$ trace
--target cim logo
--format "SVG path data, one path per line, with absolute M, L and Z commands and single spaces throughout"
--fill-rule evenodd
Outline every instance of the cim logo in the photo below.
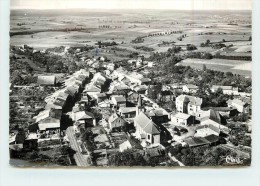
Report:
M 243 159 L 242 161 L 239 157 L 233 157 L 230 155 L 229 154 L 226 158 L 226 163 L 231 164 L 242 164 L 243 163 Z

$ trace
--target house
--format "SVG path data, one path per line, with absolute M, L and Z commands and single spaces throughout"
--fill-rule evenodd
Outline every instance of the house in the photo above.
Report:
M 99 103 L 107 99 L 107 95 L 104 93 L 96 93 L 98 94 L 94 94 L 93 97 L 94 99 L 95 97 L 96 102 Z
M 136 128 L 136 138 L 142 141 L 144 141 L 148 143 L 149 144 L 155 144 L 160 143 L 160 130 L 158 126 L 141 111 L 135 118 L 134 121 L 134 125 Z
M 128 63 L 133 65 L 134 64 L 135 65 L 136 64 L 136 60 L 135 59 L 131 59 L 127 61 Z
M 111 92 L 116 95 L 124 95 L 124 96 L 129 92 L 132 90 L 126 85 L 122 84 L 118 84 L 110 87 L 110 92 Z
M 93 85 L 86 85 L 85 89 L 86 90 L 82 91 L 90 96 L 92 96 L 92 97 L 96 94 L 101 93 L 101 89 Z
M 173 83 L 175 84 L 171 84 L 169 85 L 171 89 L 176 90 L 183 90 L 183 85 L 178 83 Z
M 186 113 L 191 115 L 195 115 L 197 112 L 201 110 L 202 99 L 197 97 L 185 95 L 181 95 L 177 97 L 175 102 L 176 104 L 176 108 L 177 112 Z
M 90 71 L 88 71 L 84 69 L 79 69 L 81 70 L 77 71 L 73 74 L 75 76 L 80 75 L 84 75 L 84 79 L 85 77 L 86 79 L 90 77 L 91 76 Z
M 154 62 L 148 61 L 147 64 L 148 67 L 153 67 L 154 66 Z
M 111 104 L 109 100 L 105 100 L 103 101 L 98 103 L 98 107 L 103 108 L 103 109 L 110 108 Z
M 249 113 L 250 107 L 250 105 L 246 102 L 239 99 L 232 99 L 234 100 L 229 100 L 227 101 L 228 107 L 229 107 L 233 108 L 232 107 L 236 108 L 238 112 L 243 113 Z
M 126 85 L 130 85 L 131 83 L 131 81 L 126 77 L 124 76 L 120 76 L 122 77 L 118 78 L 119 81 Z
M 115 64 L 114 63 L 111 63 L 107 64 L 107 69 L 111 71 L 113 71 L 115 68 Z
M 234 107 L 206 107 L 202 108 L 202 110 L 206 111 L 211 109 L 215 111 L 217 111 L 223 116 L 227 118 L 232 117 L 238 114 L 238 112 L 236 108 Z
M 69 94 L 72 98 L 73 99 L 75 99 L 77 97 L 78 89 L 80 87 L 74 86 L 70 86 L 66 88 L 65 93 Z
M 163 123 L 168 121 L 169 119 L 169 113 L 163 109 L 161 108 L 153 108 L 151 109 L 146 111 L 146 114 L 153 122 L 158 123 Z
M 106 77 L 101 73 L 99 72 L 94 75 L 92 80 L 95 81 L 99 80 L 105 82 L 106 81 Z
M 196 93 L 198 90 L 198 86 L 190 84 L 186 84 L 188 85 L 184 85 L 183 88 L 183 92 L 190 93 Z
M 55 130 L 59 131 L 60 129 L 60 121 L 62 113 L 62 111 L 61 110 L 49 109 L 41 112 L 36 116 L 34 118 L 38 124 L 39 130 L 42 131 L 51 130 Z
M 151 81 L 151 79 L 149 78 L 141 78 L 138 83 L 140 85 L 149 85 Z
M 112 73 L 111 72 L 110 70 L 104 70 L 105 75 L 108 76 Z
M 65 91 L 57 91 L 58 95 L 54 95 L 54 96 L 48 99 L 46 99 L 47 103 L 45 107 L 45 109 L 52 109 L 63 110 L 63 112 L 66 108 L 68 104 L 69 106 L 71 99 L 71 98 L 69 94 L 65 93 Z
M 111 100 L 112 104 L 118 107 L 126 107 L 126 101 L 125 97 L 124 97 L 121 95 L 113 95 L 115 96 L 111 96 Z
M 14 86 L 12 83 L 9 83 L 9 93 L 12 93 L 12 90 Z
M 94 85 L 102 90 L 105 85 L 105 82 L 107 82 L 102 80 L 102 79 L 97 79 L 97 80 L 93 82 L 93 86 Z
M 207 145 L 213 145 L 217 143 L 218 143 L 219 139 L 219 137 L 214 135 L 213 133 L 212 135 L 211 135 L 204 137 L 189 137 L 185 139 L 184 140 L 184 141 L 188 146 L 192 148 L 193 147 L 195 147 Z
M 123 127 L 125 127 L 125 123 L 126 123 L 124 119 L 119 116 L 115 113 L 111 115 L 108 120 L 110 130 L 119 129 Z
M 92 126 L 96 126 L 96 120 L 94 114 L 91 113 L 86 111 L 74 111 L 76 112 L 72 112 L 71 117 L 72 119 L 75 123 L 75 125 L 79 126 L 81 125 L 85 127 L 86 128 Z
M 120 107 L 118 113 L 119 111 L 120 116 L 122 116 L 124 118 L 134 118 L 136 115 L 136 107 Z
M 77 79 L 77 78 L 73 76 L 65 80 L 64 81 L 64 86 L 69 87 L 67 86 L 71 86 L 75 84 L 79 86 L 81 89 L 84 83 L 84 79 Z
M 12 131 L 9 135 L 9 145 L 19 144 L 23 144 L 26 138 L 25 133 L 25 132 L 19 129 L 18 131 Z
M 57 105 L 56 106 L 57 102 L 54 104 L 54 102 L 55 100 L 52 101 L 46 103 L 48 104 L 45 105 L 45 109 L 47 110 L 51 109 L 58 110 L 62 111 L 63 108 L 61 107 L 63 106 Z
M 159 96 L 163 102 L 168 102 L 173 100 L 173 91 L 171 90 L 162 90 L 160 94 L 159 92 Z
M 136 92 L 132 91 L 128 93 L 127 94 L 127 100 L 130 102 L 137 103 L 139 96 L 140 95 Z
M 238 87 L 226 86 L 213 85 L 211 88 L 211 90 L 213 93 L 217 91 L 219 89 L 221 89 L 223 92 L 223 94 L 231 95 L 234 94 L 232 95 L 236 95 L 240 94 L 238 92 Z
M 129 149 L 132 149 L 132 145 L 131 144 L 128 140 L 119 145 L 119 151 L 122 152 Z
M 123 75 L 125 76 L 132 82 L 130 83 L 141 85 L 142 83 L 141 79 L 143 78 L 143 75 L 139 73 L 135 72 L 130 72 L 132 73 L 127 73 Z M 148 77 L 147 81 L 149 79 Z
M 210 125 L 210 124 L 220 129 L 220 131 L 221 131 L 227 134 L 229 133 L 229 131 L 228 127 L 225 126 L 227 123 L 226 119 L 218 112 L 211 109 L 210 110 L 202 112 L 200 112 L 200 119 L 201 125 Z
M 136 67 L 141 67 L 143 65 L 143 61 L 138 59 L 136 61 Z
M 194 137 L 205 137 L 211 135 L 219 136 L 220 133 L 220 129 L 214 126 L 214 125 L 208 124 L 210 125 L 206 125 L 198 126 L 196 129 Z
M 44 85 L 55 86 L 56 84 L 56 77 L 54 76 L 47 76 L 41 75 L 43 76 L 38 76 L 37 83 L 40 85 Z
M 188 114 L 182 113 L 178 113 L 174 115 L 172 115 L 171 120 L 174 124 L 180 125 L 184 125 L 186 126 L 190 125 L 194 123 L 195 117 Z
M 145 94 L 148 88 L 146 85 L 138 85 L 134 87 L 133 86 L 133 90 L 139 94 Z

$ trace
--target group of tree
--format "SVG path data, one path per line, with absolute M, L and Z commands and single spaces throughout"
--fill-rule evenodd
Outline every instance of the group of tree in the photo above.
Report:
M 135 48 L 137 50 L 142 50 L 143 51 L 150 52 L 154 51 L 154 49 L 150 47 L 144 46 L 136 46 L 132 47 Z
M 184 37 L 185 38 L 188 36 L 185 34 L 182 35 L 177 38 L 177 40 L 182 41 Z
M 99 28 L 111 28 L 111 26 L 109 25 L 99 25 Z
M 148 60 L 154 61 L 158 64 L 156 69 L 155 67 L 152 72 L 150 77 L 156 81 L 163 82 L 163 79 L 170 81 L 169 83 L 175 82 L 176 83 L 188 83 L 197 85 L 202 87 L 202 91 L 209 89 L 212 85 L 216 85 L 231 86 L 238 87 L 240 92 L 251 92 L 251 78 L 247 78 L 243 76 L 238 74 L 234 74 L 231 72 L 224 72 L 208 69 L 205 64 L 204 69 L 200 70 L 195 69 L 188 66 L 182 66 L 181 63 L 182 58 L 177 54 L 178 52 L 177 48 L 172 48 L 165 52 L 160 53 L 156 52 L 152 53 Z M 189 52 L 187 57 L 193 57 L 198 58 L 211 59 L 213 56 L 209 53 L 193 52 Z
M 119 44 L 114 41 L 108 42 L 110 41 L 105 42 L 99 41 L 96 43 L 95 44 L 99 46 L 99 48 L 111 46 L 115 46 Z
M 168 151 L 186 166 L 214 166 L 227 165 L 226 162 L 226 157 L 231 154 L 233 158 L 239 157 L 237 154 L 221 147 L 216 146 L 212 146 L 212 147 L 207 145 L 205 146 L 196 147 L 192 148 L 187 147 L 183 147 L 180 145 L 176 145 L 178 146 L 171 146 L 166 150 Z M 249 160 L 243 162 L 243 165 L 249 165 L 250 163 L 250 159 L 247 159 Z
M 109 156 L 108 161 L 109 159 L 108 164 L 111 166 L 146 166 L 159 166 L 161 162 L 162 163 L 167 163 L 164 165 L 169 166 L 178 166 L 178 164 L 170 160 L 167 154 L 161 155 L 163 156 L 151 157 L 143 156 L 143 152 L 139 152 L 138 150 L 132 149 L 130 150 L 126 150 L 123 152 L 118 152 Z
M 208 38 L 205 43 L 201 43 L 200 46 L 203 47 L 208 47 L 210 44 L 210 40 Z
M 157 100 L 159 94 L 161 93 L 162 89 L 162 85 L 159 81 L 157 84 L 153 85 L 149 85 L 148 90 L 148 97 L 154 100 Z
M 213 57 L 213 55 L 211 53 L 207 52 L 190 52 L 186 54 L 186 57 L 189 58 L 206 59 L 212 59 Z
M 143 43 L 144 41 L 143 37 L 138 37 L 136 38 L 130 42 L 134 43 Z
M 197 48 L 195 45 L 191 44 L 187 44 L 186 49 L 189 51 L 196 50 Z
M 91 129 L 92 128 L 83 129 L 85 128 L 80 128 L 80 133 L 81 133 L 80 137 L 82 142 L 86 145 L 86 147 L 89 152 L 93 152 L 94 151 L 96 147 L 94 141 L 94 135 Z

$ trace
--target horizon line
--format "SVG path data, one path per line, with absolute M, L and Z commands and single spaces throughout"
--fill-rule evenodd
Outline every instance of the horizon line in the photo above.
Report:
M 210 11 L 214 10 L 221 11 L 252 11 L 252 9 L 173 9 L 167 8 L 163 9 L 157 8 L 124 8 L 11 8 L 10 6 L 10 10 L 173 10 L 190 11 Z

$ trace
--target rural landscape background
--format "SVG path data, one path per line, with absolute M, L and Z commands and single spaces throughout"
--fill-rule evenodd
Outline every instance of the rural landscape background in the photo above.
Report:
M 123 43 L 119 45 L 127 52 L 134 52 L 138 50 L 133 47 L 144 46 L 151 48 L 150 51 L 142 51 L 146 56 L 152 52 L 165 52 L 173 43 L 178 46 L 185 46 L 192 43 L 197 46 L 199 51 L 204 52 L 215 53 L 219 52 L 220 55 L 233 56 L 243 56 L 251 58 L 251 47 L 249 39 L 251 35 L 251 11 L 199 11 L 145 10 L 102 10 L 104 11 L 93 10 L 11 10 L 10 32 L 11 36 L 10 41 L 10 45 L 22 45 L 26 44 L 38 49 L 45 49 L 57 46 L 83 46 L 87 44 L 93 45 L 98 41 L 108 40 Z M 200 60 L 195 65 L 187 60 L 183 60 L 183 65 L 188 65 L 200 67 L 205 63 L 210 68 L 223 71 L 229 71 L 245 75 L 250 75 L 251 67 L 251 61 L 239 60 L 233 61 L 212 59 L 214 60 Z M 181 40 L 177 39 L 183 34 L 165 34 L 153 37 L 146 37 L 143 42 L 134 44 L 130 42 L 136 38 L 146 36 L 150 33 L 162 33 L 169 31 L 180 31 L 188 36 Z M 209 40 L 214 43 L 220 43 L 224 40 L 225 45 L 234 45 L 227 49 L 218 51 L 210 47 L 200 47 L 201 43 Z M 100 26 L 109 26 L 109 28 L 100 28 Z M 83 29 L 78 31 L 72 29 Z M 31 33 L 34 33 L 32 38 Z M 66 31 L 71 29 L 72 31 Z
M 13 9 L 10 13 L 10 135 L 9 143 L 10 147 L 11 164 L 17 166 L 129 166 L 231 166 L 236 165 L 247 166 L 251 164 L 251 137 L 252 47 L 251 10 L 134 10 L 113 10 L 59 9 L 55 10 Z M 150 119 L 147 125 L 154 123 L 151 130 L 152 141 L 147 130 L 145 140 L 138 127 L 142 113 L 144 118 Z M 177 104 L 179 99 L 188 99 L 196 105 L 194 112 L 186 111 Z M 157 145 L 156 140 L 154 130 L 158 130 L 160 138 Z M 53 118 L 60 124 L 53 127 Z M 79 112 L 84 114 L 84 119 L 78 117 Z M 179 119 L 185 120 L 186 124 L 179 123 Z M 42 129 L 42 123 L 49 126 Z M 56 117 L 57 112 L 61 112 L 59 118 Z M 59 96 L 66 100 L 60 101 Z M 82 128 L 82 121 L 86 122 Z

